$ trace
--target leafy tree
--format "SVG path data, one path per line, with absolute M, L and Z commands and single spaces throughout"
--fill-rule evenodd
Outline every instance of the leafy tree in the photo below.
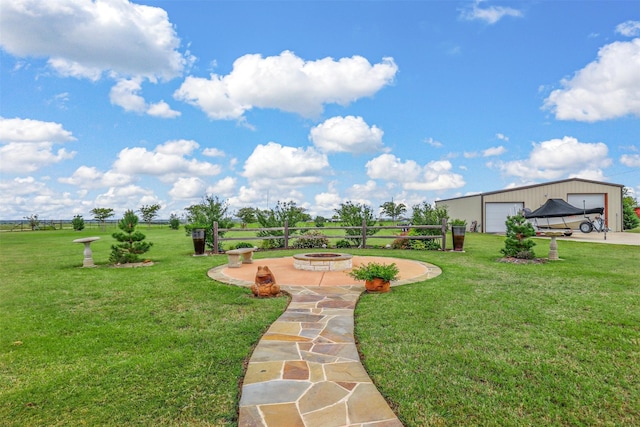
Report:
M 234 216 L 238 217 L 242 222 L 242 228 L 246 228 L 247 224 L 254 223 L 256 222 L 256 209 L 249 207 L 245 207 L 238 210 Z
M 507 257 L 512 257 L 520 259 L 531 259 L 535 258 L 535 254 L 532 248 L 536 245 L 534 241 L 528 238 L 536 235 L 534 227 L 526 219 L 522 214 L 512 216 L 508 216 L 506 222 L 506 232 L 505 247 L 500 251 Z
M 634 229 L 640 225 L 640 220 L 637 215 L 635 209 L 638 205 L 638 201 L 629 194 L 629 190 L 626 186 L 623 190 L 623 228 L 626 230 Z
M 82 231 L 85 227 L 84 219 L 83 219 L 82 215 L 75 215 L 71 222 L 74 230 L 77 231 Z
M 324 227 L 327 219 L 322 216 L 316 216 L 315 220 L 314 221 L 316 227 Z
M 449 218 L 446 206 L 436 207 L 424 201 L 422 204 L 415 205 L 411 208 L 413 209 L 411 223 L 415 225 L 441 225 L 443 219 L 447 219 Z M 441 235 L 441 230 L 437 229 L 415 229 L 415 233 L 419 235 Z
M 187 224 L 184 229 L 189 233 L 194 229 L 201 228 L 205 229 L 205 238 L 206 244 L 209 249 L 213 249 L 214 242 L 213 235 L 213 227 L 215 222 L 218 222 L 219 228 L 231 228 L 235 225 L 232 220 L 228 215 L 228 202 L 220 200 L 217 196 L 205 195 L 199 204 L 195 204 L 185 208 Z M 225 232 L 219 232 L 220 236 L 224 236 Z
M 37 214 L 33 214 L 27 217 L 23 217 L 29 222 L 29 225 L 32 231 L 35 231 L 39 226 L 40 222 Z
M 341 203 L 340 208 L 334 209 L 342 225 L 348 227 L 362 227 L 363 221 L 367 224 L 366 236 L 376 234 L 376 229 L 368 228 L 375 225 L 376 222 L 372 210 L 369 206 L 362 204 L 349 201 L 345 203 Z M 362 229 L 347 229 L 345 231 L 349 239 L 357 246 L 362 246 Z
M 94 219 L 98 221 L 100 225 L 102 231 L 105 231 L 105 220 L 115 215 L 113 208 L 95 208 L 90 211 L 94 218 Z
M 395 224 L 397 218 L 401 217 L 406 211 L 406 205 L 402 203 L 397 204 L 392 201 L 384 203 L 380 206 L 382 210 L 382 214 L 392 218 L 393 223 Z
M 143 241 L 147 237 L 142 233 L 135 230 L 139 220 L 137 216 L 132 210 L 127 210 L 122 219 L 117 223 L 121 231 L 113 233 L 112 237 L 116 239 L 119 243 L 111 246 L 112 252 L 109 260 L 114 263 L 130 263 L 139 261 L 139 255 L 148 251 L 153 243 Z
M 158 217 L 158 212 L 162 207 L 158 204 L 151 205 L 143 205 L 139 210 L 142 216 L 143 221 L 144 221 L 150 229 L 151 225 L 154 218 Z
M 282 228 L 287 222 L 289 227 L 296 227 L 299 222 L 303 222 L 309 215 L 305 213 L 305 209 L 297 206 L 295 202 L 282 202 L 278 201 L 274 209 L 262 210 L 255 210 L 257 220 L 262 228 Z M 273 239 L 263 240 L 263 247 L 268 248 L 278 248 L 284 246 L 284 231 L 278 230 L 270 230 L 266 231 L 260 231 L 256 234 L 260 237 L 275 236 L 279 238 Z
M 178 230 L 180 226 L 180 220 L 178 216 L 174 213 L 171 213 L 169 219 L 169 225 L 170 229 L 174 230 Z

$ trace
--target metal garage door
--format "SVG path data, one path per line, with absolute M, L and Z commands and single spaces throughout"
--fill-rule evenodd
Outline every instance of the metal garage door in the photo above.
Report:
M 506 203 L 485 203 L 485 218 L 486 224 L 484 231 L 488 233 L 506 233 L 506 226 L 505 224 L 507 217 L 515 215 L 523 209 L 524 204 L 520 202 L 516 203 L 512 202 Z
M 572 205 L 582 209 L 583 208 L 589 209 L 590 208 L 596 208 L 605 207 L 605 194 L 569 194 L 567 200 L 567 202 Z

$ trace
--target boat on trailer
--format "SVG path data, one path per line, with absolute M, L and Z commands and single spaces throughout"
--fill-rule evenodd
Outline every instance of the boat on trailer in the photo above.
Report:
M 555 198 L 550 198 L 542 206 L 534 211 L 525 208 L 523 214 L 526 219 L 533 225 L 536 230 L 563 230 L 565 235 L 570 236 L 574 230 L 578 229 L 584 232 L 587 228 L 582 224 L 587 223 L 591 232 L 591 221 L 586 215 L 589 214 L 603 215 L 604 211 L 604 207 L 583 209 L 574 206 L 561 199 Z

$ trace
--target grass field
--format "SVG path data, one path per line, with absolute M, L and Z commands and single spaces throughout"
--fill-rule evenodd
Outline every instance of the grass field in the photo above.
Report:
M 396 288 L 387 295 L 363 295 L 356 309 L 356 334 L 367 370 L 407 426 L 458 425 L 639 425 L 640 417 L 640 247 L 560 241 L 558 246 L 562 261 L 537 265 L 498 264 L 503 237 L 468 233 L 464 253 L 400 251 L 378 249 L 350 250 L 356 254 L 406 257 L 436 264 L 444 270 L 439 278 Z M 155 266 L 121 270 L 107 266 L 112 239 L 107 232 L 48 231 L 0 234 L 0 424 L 9 426 L 118 425 L 235 425 L 243 364 L 263 332 L 286 307 L 286 299 L 255 300 L 248 290 L 213 282 L 205 275 L 209 268 L 227 262 L 224 256 L 192 257 L 192 242 L 182 231 L 140 227 L 154 245 L 148 255 Z M 92 246 L 97 269 L 82 269 L 82 247 L 70 241 L 91 235 L 101 236 Z M 547 256 L 548 241 L 539 239 L 535 250 L 539 257 Z M 294 251 L 256 253 L 256 258 L 289 255 Z

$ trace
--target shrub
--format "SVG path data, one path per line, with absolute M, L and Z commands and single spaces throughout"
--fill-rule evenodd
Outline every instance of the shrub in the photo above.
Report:
M 74 230 L 77 231 L 82 231 L 85 227 L 84 219 L 83 219 L 82 215 L 75 215 L 71 222 Z
M 409 239 L 405 238 L 399 238 L 394 240 L 391 244 L 391 248 L 394 249 L 400 249 L 405 250 L 412 249 L 412 243 Z
M 178 230 L 180 226 L 180 220 L 178 216 L 176 214 L 172 213 L 169 218 L 169 225 L 170 229 L 174 230 Z
M 336 244 L 336 248 L 350 248 L 351 246 L 350 242 L 346 240 L 342 239 L 343 240 L 339 240 Z
M 535 242 L 528 238 L 536 235 L 535 230 L 531 224 L 527 221 L 523 215 L 519 214 L 514 216 L 508 216 L 506 222 L 507 231 L 506 229 L 505 249 L 504 247 L 501 251 L 506 257 L 512 257 L 520 259 L 532 259 L 536 257 L 532 249 L 535 244 Z
M 253 248 L 254 246 L 253 244 L 246 242 L 241 242 L 234 246 L 234 249 L 247 248 Z
M 320 232 L 318 231 L 312 230 L 305 233 L 297 239 L 295 241 L 293 245 L 294 248 L 319 248 L 328 247 L 330 244 L 329 239 Z

